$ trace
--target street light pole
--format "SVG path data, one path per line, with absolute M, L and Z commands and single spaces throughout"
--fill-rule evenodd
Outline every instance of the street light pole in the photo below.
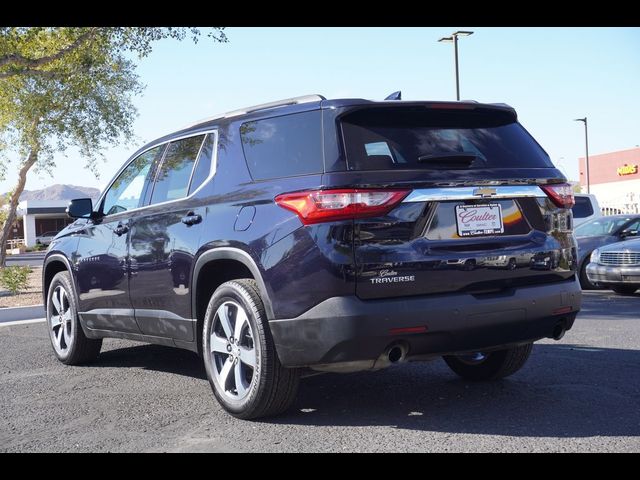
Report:
M 454 48 L 455 66 L 456 91 L 456 98 L 459 102 L 460 98 L 459 77 L 458 56 L 458 35 L 452 35 L 453 39 Z
M 454 61 L 455 69 L 456 91 L 456 98 L 459 102 L 460 98 L 459 77 L 458 47 L 458 36 L 468 36 L 474 33 L 473 31 L 457 31 L 452 33 L 450 37 L 444 37 L 437 40 L 440 42 L 452 42 L 454 45 Z
M 588 140 L 588 127 L 587 118 L 586 116 L 583 118 L 574 119 L 574 121 L 579 121 L 584 123 L 585 137 L 585 149 L 586 157 L 585 155 L 586 165 L 586 179 L 587 193 L 590 193 L 590 187 L 589 164 Z

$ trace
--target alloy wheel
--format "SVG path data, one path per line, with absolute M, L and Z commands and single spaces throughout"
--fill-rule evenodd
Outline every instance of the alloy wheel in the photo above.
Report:
M 48 322 L 53 345 L 57 353 L 63 356 L 67 354 L 73 342 L 74 335 L 73 314 L 72 308 L 69 299 L 69 294 L 62 285 L 57 285 L 50 298 L 48 312 Z
M 210 334 L 209 343 L 213 374 L 220 390 L 228 397 L 236 401 L 242 400 L 248 395 L 252 382 L 256 376 L 255 372 L 259 361 L 254 340 L 254 334 L 246 312 L 243 307 L 233 301 L 226 301 L 219 306 L 215 314 Z

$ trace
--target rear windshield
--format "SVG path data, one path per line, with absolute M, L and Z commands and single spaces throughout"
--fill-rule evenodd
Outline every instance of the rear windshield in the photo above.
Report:
M 344 145 L 349 170 L 507 168 L 549 168 L 553 166 L 547 154 L 521 125 L 515 121 L 509 112 L 483 109 L 465 110 L 437 110 L 423 108 L 400 108 L 377 108 L 365 109 L 345 115 L 341 120 Z

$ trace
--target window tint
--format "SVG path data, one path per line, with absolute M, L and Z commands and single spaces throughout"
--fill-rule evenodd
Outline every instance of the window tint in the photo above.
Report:
M 189 189 L 189 194 L 195 191 L 206 179 L 209 175 L 211 170 L 211 165 L 215 138 L 215 134 L 208 134 L 200 153 L 198 160 L 191 179 L 191 183 Z
M 205 135 L 199 135 L 172 142 L 168 146 L 161 166 L 157 174 L 150 204 L 154 204 L 186 197 L 193 167 Z
M 323 169 L 321 138 L 321 111 L 313 111 L 249 122 L 242 124 L 240 130 L 245 157 L 252 177 L 256 180 L 318 173 L 322 173 Z
M 111 186 L 106 195 L 103 203 L 102 212 L 106 215 L 117 213 L 139 207 L 140 199 L 148 172 L 153 162 L 164 146 L 158 146 L 142 154 L 130 163 Z
M 593 215 L 594 211 L 589 197 L 583 197 L 575 196 L 575 204 L 572 208 L 574 218 L 584 218 Z
M 553 167 L 548 155 L 509 113 L 491 110 L 432 110 L 405 107 L 401 108 L 370 108 L 348 114 L 342 118 L 341 125 L 349 170 L 400 169 L 494 168 L 506 168 L 510 167 L 531 168 Z

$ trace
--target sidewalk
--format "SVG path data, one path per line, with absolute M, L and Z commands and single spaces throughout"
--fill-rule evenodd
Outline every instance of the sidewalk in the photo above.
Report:
M 31 306 L 4 308 L 0 308 L 0 324 L 9 322 L 27 320 L 44 318 L 45 314 L 44 305 L 31 305 Z

